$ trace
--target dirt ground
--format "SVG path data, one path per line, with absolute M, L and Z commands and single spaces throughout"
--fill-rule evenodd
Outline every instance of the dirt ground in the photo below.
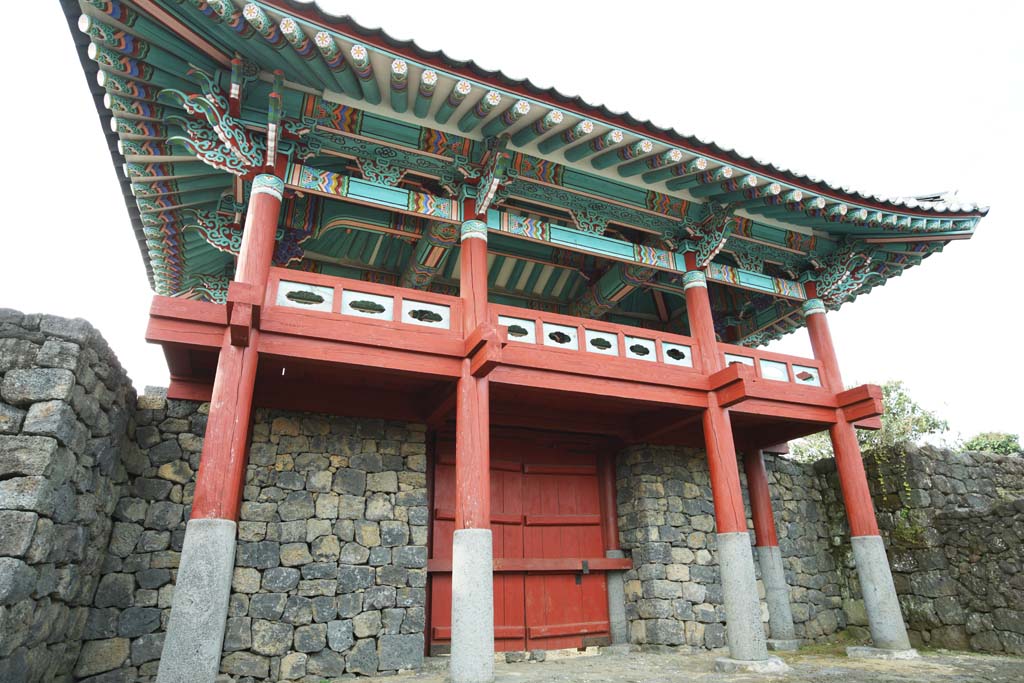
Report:
M 683 654 L 642 653 L 616 654 L 605 653 L 566 657 L 553 656 L 542 662 L 496 663 L 496 683 L 675 683 L 681 681 L 753 683 L 787 682 L 798 683 L 1024 683 L 1024 658 L 942 651 L 924 651 L 919 659 L 908 661 L 889 661 L 847 658 L 841 646 L 811 646 L 798 653 L 777 653 L 790 667 L 790 672 L 780 675 L 734 674 L 716 673 L 714 667 L 715 653 Z M 433 657 L 426 671 L 396 678 L 421 683 L 445 683 L 447 659 Z

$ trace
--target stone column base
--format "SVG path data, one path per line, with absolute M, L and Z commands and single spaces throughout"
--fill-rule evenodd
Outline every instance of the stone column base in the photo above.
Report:
M 779 546 L 756 546 L 757 554 L 769 612 L 769 622 L 772 639 L 779 642 L 790 642 L 796 639 L 790 604 L 790 591 L 785 576 L 781 553 Z M 769 644 L 769 649 L 782 649 L 773 648 Z
M 715 670 L 724 673 L 745 673 L 776 674 L 787 673 L 791 668 L 778 657 L 770 656 L 765 659 L 750 661 L 721 657 L 715 659 Z
M 892 651 L 902 651 L 911 649 L 892 577 L 884 544 L 880 536 L 855 536 L 850 539 L 874 647 Z
M 798 651 L 802 642 L 798 639 L 776 639 L 768 638 L 766 642 L 768 650 L 775 651 Z
M 490 529 L 462 529 L 454 531 L 452 559 L 452 622 L 450 667 L 449 674 L 451 683 L 491 683 L 494 678 L 493 554 L 492 533 Z
M 236 543 L 236 523 L 229 519 L 191 519 L 187 524 L 173 596 L 171 612 L 157 676 L 157 683 L 179 683 L 184 680 L 193 683 L 213 683 L 219 673 L 234 566 Z
M 717 542 L 721 579 L 727 624 L 727 632 L 730 660 L 747 662 L 768 660 L 752 555 L 749 532 L 717 533 Z
M 892 650 L 872 647 L 860 646 L 853 646 L 846 649 L 847 656 L 853 658 L 870 658 L 888 660 L 907 660 L 916 659 L 920 657 L 919 653 L 915 649 L 911 648 L 899 650 Z
M 606 577 L 611 641 L 613 645 L 629 645 L 629 626 L 625 613 L 625 602 L 623 571 L 608 571 Z M 608 550 L 604 553 L 607 558 L 620 559 L 625 558 L 625 553 L 621 550 Z

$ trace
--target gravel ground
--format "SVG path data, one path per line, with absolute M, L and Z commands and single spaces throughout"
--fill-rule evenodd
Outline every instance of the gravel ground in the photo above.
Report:
M 847 658 L 839 646 L 817 646 L 798 653 L 778 653 L 792 669 L 784 675 L 727 674 L 714 672 L 715 653 L 679 654 L 634 653 L 552 657 L 543 662 L 496 663 L 496 683 L 674 683 L 679 681 L 726 682 L 857 683 L 1024 683 L 1024 658 L 929 650 L 913 661 L 889 661 Z M 406 674 L 397 678 L 418 683 L 444 683 L 446 679 L 446 659 L 438 658 L 430 661 L 429 670 L 416 674 Z

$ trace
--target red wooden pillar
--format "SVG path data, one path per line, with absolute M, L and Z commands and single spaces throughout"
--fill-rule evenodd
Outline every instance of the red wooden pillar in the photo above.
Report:
M 613 453 L 602 454 L 599 461 L 601 470 L 599 480 L 601 498 L 602 532 L 606 551 L 620 551 L 620 547 L 617 508 L 615 457 Z
M 730 418 L 727 410 L 719 408 L 715 394 L 708 394 L 709 405 L 703 416 L 704 433 L 714 501 L 717 533 L 747 532 L 747 527 Z M 693 254 L 686 253 L 688 271 L 684 276 L 684 289 L 690 333 L 697 343 L 700 368 L 704 375 L 711 375 L 724 367 L 724 358 L 718 349 L 705 274 L 693 265 Z
M 244 483 L 250 418 L 258 357 L 258 310 L 263 301 L 272 257 L 284 185 L 281 179 L 272 175 L 258 175 L 253 182 L 235 276 L 228 293 L 229 322 L 219 355 L 206 433 L 198 471 L 191 512 L 181 552 L 170 617 L 157 677 L 158 683 L 173 683 L 179 681 L 213 681 L 219 672 L 235 557 L 237 520 Z
M 727 622 L 727 636 L 731 659 L 741 662 L 760 661 L 769 659 L 761 619 L 754 567 L 739 476 L 736 452 L 728 409 L 721 408 L 714 392 L 708 392 L 708 406 L 702 417 L 715 514 L 718 552 Z M 705 274 L 696 264 L 692 253 L 686 255 L 687 271 L 683 279 L 690 333 L 696 342 L 702 374 L 711 375 L 724 367 L 724 359 L 718 350 Z
M 747 448 L 744 453 L 744 466 L 755 534 L 757 555 L 769 611 L 769 623 L 771 635 L 768 645 L 774 650 L 797 650 L 800 642 L 796 638 L 790 603 L 790 593 L 784 570 L 781 553 L 778 542 L 766 470 L 762 450 Z
M 232 331 L 227 329 L 219 355 L 206 431 L 191 513 L 191 518 L 214 518 L 236 520 L 239 510 L 247 458 L 247 445 L 256 371 L 258 363 L 258 328 L 248 331 L 248 345 L 240 346 L 232 343 Z M 248 291 L 244 298 L 262 305 L 271 265 L 282 198 L 283 182 L 273 175 L 259 175 L 254 181 L 244 227 L 234 282 L 244 284 Z M 247 304 L 235 304 L 240 313 Z
M 464 359 L 457 393 L 456 456 L 456 492 L 455 517 L 456 529 L 472 528 L 490 529 L 489 410 L 488 378 L 475 378 L 470 373 L 470 359 Z M 464 333 L 468 336 L 481 324 L 487 321 L 487 238 L 486 227 L 481 221 L 467 221 L 462 227 L 462 238 L 460 262 L 460 292 L 464 313 Z
M 778 546 L 777 534 L 774 521 L 772 504 L 762 452 L 757 449 L 747 449 L 744 454 L 744 466 L 755 534 L 756 546 Z
M 869 487 L 854 426 L 846 420 L 841 411 L 837 411 L 837 421 L 829 429 L 840 483 L 850 527 L 851 543 L 874 646 L 884 650 L 911 651 L 883 541 L 880 537 Z M 825 305 L 817 296 L 815 282 L 808 282 L 805 287 L 809 298 L 802 307 L 815 357 L 823 366 L 824 384 L 833 394 L 843 391 L 843 383 L 826 317 Z M 865 649 L 849 648 L 848 653 L 852 655 L 861 654 Z
M 838 413 L 839 420 L 830 430 L 836 464 L 849 520 L 852 536 L 877 536 L 879 532 L 859 445 L 854 427 Z M 822 362 L 824 386 L 834 394 L 845 390 L 825 313 L 825 307 L 821 299 L 811 298 L 803 304 L 803 311 L 815 358 Z M 808 295 L 816 293 L 815 283 L 807 283 Z
M 452 547 L 452 621 L 449 678 L 454 683 L 484 683 L 493 680 L 494 646 L 493 549 L 490 525 L 489 404 L 489 379 L 474 377 L 471 372 L 471 361 L 467 358 L 463 362 L 457 390 L 455 528 Z M 487 226 L 479 220 L 467 220 L 461 227 L 460 290 L 464 312 L 464 333 L 467 337 L 488 319 L 487 288 Z M 465 216 L 473 216 L 475 206 L 467 201 Z

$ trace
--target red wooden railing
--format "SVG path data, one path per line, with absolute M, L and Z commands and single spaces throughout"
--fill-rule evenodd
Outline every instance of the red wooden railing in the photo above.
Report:
M 395 329 L 438 332 L 450 336 L 462 338 L 462 299 L 455 297 L 362 281 L 278 268 L 271 269 L 265 307 L 281 307 L 314 316 L 336 318 L 344 315 L 355 321 L 376 324 Z
M 316 319 L 365 323 L 397 331 L 433 333 L 454 340 L 464 338 L 461 298 L 362 281 L 278 268 L 272 268 L 264 307 L 297 312 Z M 604 361 L 615 367 L 625 361 L 635 362 L 638 368 L 664 366 L 694 373 L 701 349 L 693 338 L 665 332 L 503 305 L 493 304 L 489 306 L 492 322 L 505 328 L 509 344 L 516 349 L 532 349 L 585 356 L 590 361 L 579 366 L 585 371 L 599 369 Z M 819 361 L 727 344 L 718 343 L 715 352 L 722 354 L 725 364 L 742 363 L 753 366 L 757 378 L 820 388 L 823 369 Z
M 726 366 L 736 363 L 744 363 L 753 367 L 758 378 L 769 380 L 794 383 L 803 386 L 822 387 L 822 365 L 820 361 L 728 344 L 718 343 L 718 351 L 723 354 Z
M 545 350 L 587 354 L 591 356 L 632 360 L 642 363 L 657 363 L 690 370 L 694 369 L 694 354 L 699 352 L 695 340 L 689 337 L 658 331 L 502 305 L 491 305 L 492 315 L 496 323 L 506 328 L 510 344 L 532 345 Z

